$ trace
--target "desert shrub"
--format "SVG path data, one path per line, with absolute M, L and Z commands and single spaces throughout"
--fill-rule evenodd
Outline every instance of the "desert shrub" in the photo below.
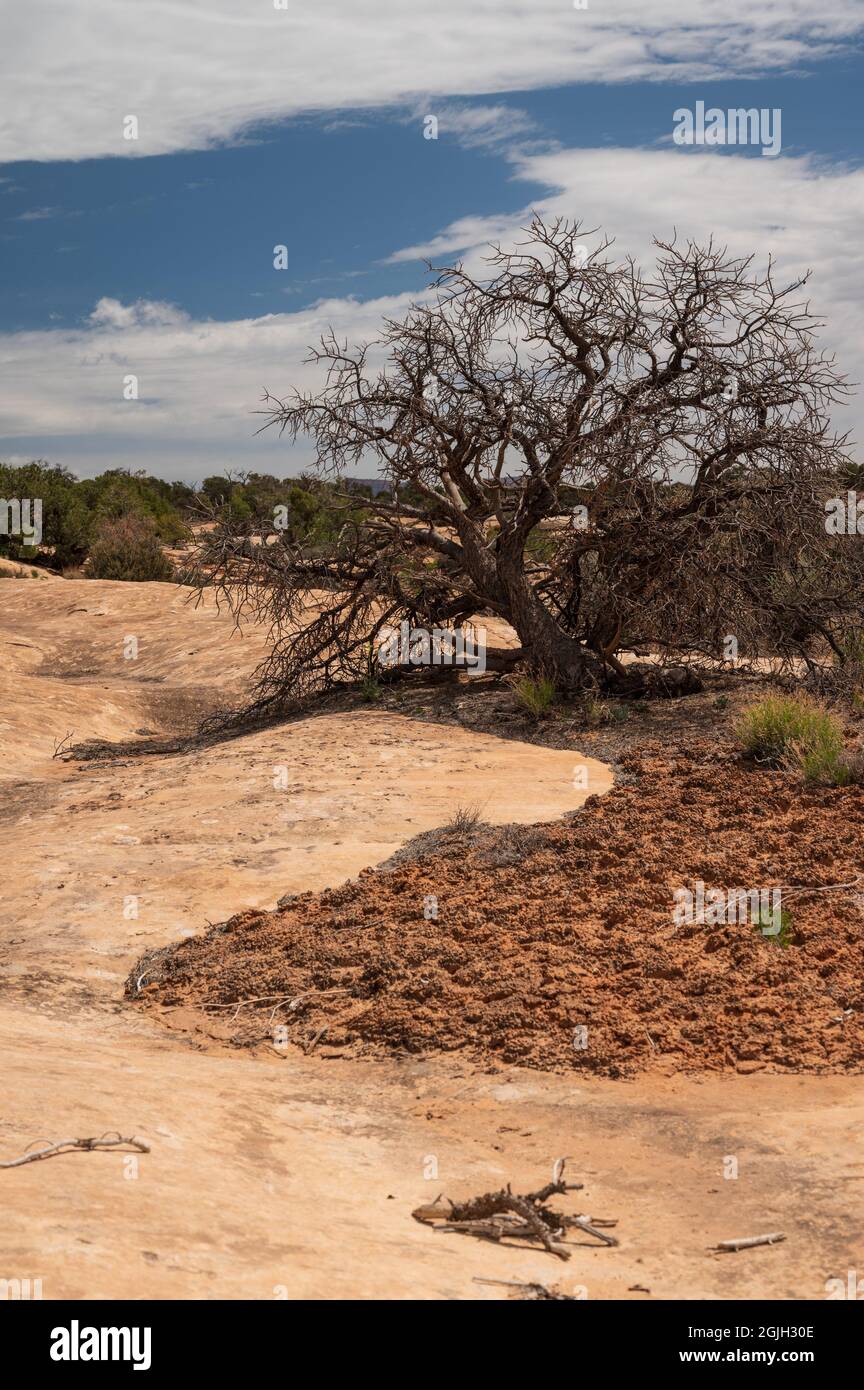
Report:
M 555 681 L 544 677 L 538 678 L 523 676 L 515 679 L 511 685 L 519 704 L 536 719 L 544 717 L 549 711 L 554 701 L 556 693 Z
M 179 585 L 200 588 L 208 587 L 214 582 L 211 576 L 205 571 L 193 565 L 177 568 L 170 577 Z
M 236 477 L 212 475 L 204 479 L 201 488 L 201 500 L 212 516 L 224 525 L 243 528 L 248 532 L 260 531 L 265 535 L 272 529 L 278 514 L 278 528 L 282 542 L 314 551 L 323 545 L 334 544 L 346 522 L 358 522 L 365 517 L 364 496 L 369 492 L 350 480 L 344 480 L 338 485 L 305 475 L 295 480 L 280 479 L 272 475 L 253 472 Z M 338 495 L 356 495 L 357 505 L 353 507 L 336 502 Z
M 502 827 L 494 841 L 480 856 L 481 862 L 497 867 L 509 867 L 518 864 L 545 844 L 546 832 L 542 827 L 514 823 Z
M 745 711 L 737 727 L 739 744 L 746 755 L 768 765 L 799 771 L 806 781 L 824 784 L 842 785 L 851 780 L 849 766 L 845 757 L 843 731 L 837 719 L 820 704 L 804 696 L 772 696 L 758 702 Z
M 860 746 L 844 753 L 841 759 L 841 766 L 844 770 L 843 781 L 847 783 L 864 784 L 864 748 Z
M 469 834 L 473 832 L 482 824 L 479 806 L 475 805 L 470 807 L 459 807 L 445 827 L 446 833 Z
M 582 719 L 586 726 L 593 729 L 604 723 L 608 716 L 607 706 L 593 697 L 588 696 L 582 701 L 580 708 Z
M 383 695 L 383 688 L 380 676 L 380 669 L 376 657 L 375 643 L 370 643 L 367 649 L 365 670 L 358 686 L 358 692 L 362 701 L 368 704 L 379 702 Z
M 140 516 L 128 515 L 120 518 L 102 521 L 90 553 L 88 571 L 89 577 L 103 580 L 154 581 L 170 580 L 173 576 L 173 568 L 163 553 L 154 524 L 148 519 Z
M 792 746 L 785 764 L 792 770 L 800 771 L 806 782 L 823 785 L 844 785 L 850 781 L 850 770 L 845 758 L 842 732 L 827 715 L 825 722 L 818 722 L 809 730 L 805 740 Z
M 377 702 L 382 698 L 383 690 L 380 682 L 373 673 L 367 673 L 361 681 L 358 688 L 361 700 L 365 703 L 371 704 Z

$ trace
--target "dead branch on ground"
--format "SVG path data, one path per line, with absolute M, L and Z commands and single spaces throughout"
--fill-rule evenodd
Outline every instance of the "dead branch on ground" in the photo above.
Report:
M 25 1151 L 24 1155 L 12 1160 L 0 1162 L 0 1168 L 5 1169 L 17 1167 L 64 1153 L 79 1151 L 113 1150 L 134 1151 L 145 1153 L 150 1153 L 149 1146 L 134 1137 L 124 1137 L 115 1132 L 107 1132 L 101 1136 L 85 1138 L 71 1138 L 47 1144 L 44 1148 L 33 1151 Z
M 550 1197 L 581 1189 L 583 1184 L 564 1182 L 564 1160 L 558 1160 L 553 1181 L 537 1191 L 525 1194 L 513 1194 L 509 1183 L 506 1188 L 459 1203 L 447 1199 L 448 1207 L 440 1206 L 440 1196 L 435 1203 L 416 1208 L 412 1213 L 413 1218 L 444 1232 L 455 1231 L 498 1242 L 505 1237 L 537 1242 L 544 1249 L 562 1259 L 569 1259 L 569 1250 L 560 1242 L 568 1229 L 576 1228 L 593 1236 L 608 1246 L 618 1245 L 617 1239 L 600 1230 L 585 1216 L 569 1216 L 549 1209 L 546 1205 Z M 615 1223 L 603 1222 L 598 1224 L 609 1225 Z

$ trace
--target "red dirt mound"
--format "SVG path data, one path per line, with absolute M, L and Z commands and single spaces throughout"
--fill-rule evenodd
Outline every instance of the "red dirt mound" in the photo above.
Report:
M 477 1060 L 625 1075 L 656 1065 L 692 1069 L 849 1070 L 864 1060 L 864 788 L 802 789 L 783 774 L 747 769 L 731 754 L 703 747 L 673 758 L 654 748 L 625 764 L 628 781 L 562 823 L 442 835 L 434 851 L 426 844 L 334 891 L 301 894 L 273 913 L 245 912 L 219 928 L 144 959 L 130 977 L 130 991 L 143 1003 L 207 1011 L 216 1035 L 234 1044 L 311 1042 L 324 1054 L 463 1051 Z M 784 914 L 780 935 L 766 936 L 754 922 L 674 922 L 673 890 L 701 882 L 709 889 L 781 889 Z

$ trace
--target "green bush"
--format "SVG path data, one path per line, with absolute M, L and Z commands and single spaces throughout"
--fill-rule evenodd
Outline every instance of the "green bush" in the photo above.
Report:
M 42 537 L 40 547 L 24 545 L 22 537 L 0 533 L 0 555 L 25 563 L 38 562 L 60 572 L 82 565 L 103 521 L 134 514 L 150 519 L 160 539 L 167 545 L 188 535 L 183 511 L 193 506 L 195 491 L 184 483 L 167 483 L 139 472 L 113 468 L 95 478 L 80 480 L 66 469 L 38 460 L 22 465 L 0 464 L 0 498 L 40 500 L 42 507 Z
M 549 711 L 555 699 L 556 693 L 555 683 L 550 679 L 543 677 L 537 679 L 527 676 L 522 676 L 511 682 L 512 688 L 520 705 L 537 719 L 545 716 Z
M 755 704 L 745 711 L 737 727 L 738 741 L 745 754 L 764 764 L 799 771 L 807 782 L 842 786 L 851 779 L 851 768 L 844 754 L 844 740 L 842 728 L 836 718 L 820 704 L 804 696 L 772 696 Z
M 88 566 L 88 577 L 96 579 L 134 581 L 165 581 L 173 579 L 173 566 L 163 553 L 154 523 L 150 519 L 135 515 L 129 515 L 114 519 L 106 519 L 101 523 L 96 539 L 91 548 Z

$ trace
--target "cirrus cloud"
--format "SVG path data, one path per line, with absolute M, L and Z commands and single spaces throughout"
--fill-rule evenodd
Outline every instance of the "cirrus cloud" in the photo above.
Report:
M 579 82 L 690 81 L 793 70 L 835 53 L 864 30 L 861 0 L 775 0 L 756 6 L 749 0 L 687 0 L 684 22 L 681 0 L 591 0 L 589 9 L 576 9 L 566 0 L 516 0 L 385 0 L 318 0 L 314 5 L 288 0 L 283 9 L 265 0 L 253 7 L 238 0 L 186 0 L 182 5 L 150 0 L 118 5 L 117 0 L 31 0 L 26 6 L 4 0 L 0 80 L 4 98 L 0 124 L 0 161 L 50 160 L 171 153 L 238 138 L 254 124 L 296 115 L 415 102 L 420 97 L 474 96 Z M 139 120 L 139 139 L 123 139 L 123 119 L 132 114 Z

